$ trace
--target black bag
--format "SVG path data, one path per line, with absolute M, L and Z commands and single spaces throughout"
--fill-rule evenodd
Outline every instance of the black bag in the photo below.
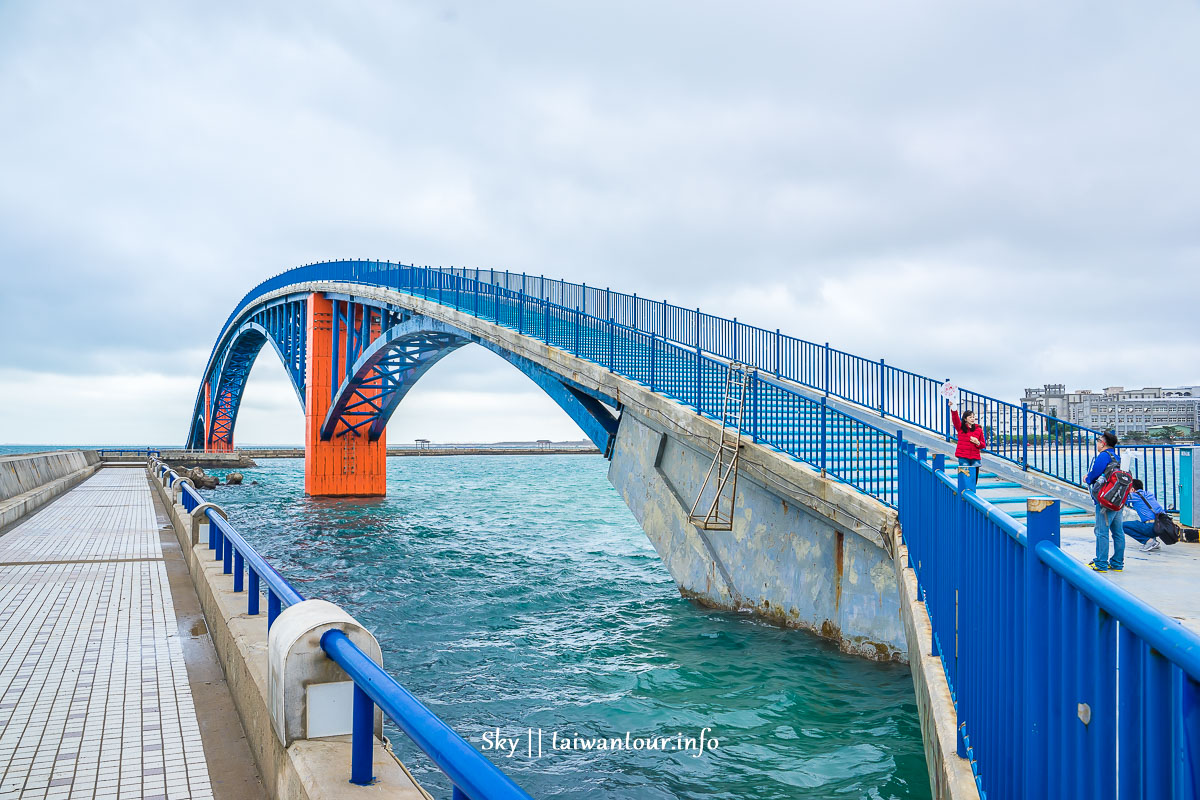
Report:
M 1179 541 L 1179 530 L 1172 518 L 1167 513 L 1156 513 L 1153 526 L 1153 535 L 1159 539 L 1162 544 L 1173 545 Z M 1143 492 L 1136 492 L 1145 504 L 1149 510 L 1150 505 Z
M 1164 513 L 1159 513 L 1155 515 L 1154 528 L 1154 534 L 1164 545 L 1172 545 L 1178 542 L 1179 538 L 1179 531 L 1177 526 L 1170 516 Z

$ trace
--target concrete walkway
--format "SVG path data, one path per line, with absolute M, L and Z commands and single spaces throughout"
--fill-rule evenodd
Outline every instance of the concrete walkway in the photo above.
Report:
M 177 547 L 165 554 L 159 519 L 143 465 L 136 469 L 105 468 L 0 537 L 0 800 L 12 798 L 210 798 L 263 797 L 241 729 L 227 696 L 214 714 L 194 708 L 192 670 L 213 677 L 203 649 L 192 640 L 204 631 L 181 631 L 177 604 L 188 606 L 185 621 L 194 617 L 195 597 L 182 590 L 191 586 L 171 577 L 183 564 Z M 237 785 L 214 791 L 212 776 L 217 772 L 233 774 Z M 222 754 L 221 768 L 210 771 L 205 751 Z

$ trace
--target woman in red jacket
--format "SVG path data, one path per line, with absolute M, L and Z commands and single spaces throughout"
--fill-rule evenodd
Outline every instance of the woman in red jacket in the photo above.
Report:
M 948 400 L 951 410 L 951 417 L 953 426 L 957 434 L 957 445 L 955 451 L 959 466 L 973 467 L 974 478 L 977 484 L 982 452 L 986 447 L 986 439 L 982 427 L 978 424 L 976 415 L 973 410 L 965 410 L 960 418 L 956 405 Z

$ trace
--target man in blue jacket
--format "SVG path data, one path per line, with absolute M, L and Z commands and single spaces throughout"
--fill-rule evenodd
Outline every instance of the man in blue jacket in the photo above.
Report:
M 1161 545 L 1154 532 L 1155 514 L 1166 513 L 1165 509 L 1152 492 L 1146 491 L 1141 480 L 1135 478 L 1132 482 L 1132 490 L 1126 504 L 1138 514 L 1139 522 L 1123 522 L 1124 533 L 1142 544 L 1142 552 L 1149 552 L 1159 549 Z
M 1096 550 L 1095 559 L 1087 565 L 1097 572 L 1122 571 L 1125 543 L 1120 510 L 1110 510 L 1099 504 L 1096 498 L 1096 494 L 1102 483 L 1100 479 L 1109 465 L 1115 462 L 1119 464 L 1120 458 L 1117 448 L 1118 440 L 1114 433 L 1107 432 L 1097 436 L 1096 441 L 1097 455 L 1086 477 L 1086 482 L 1095 505 L 1096 520 L 1095 524 Z M 1111 561 L 1108 556 L 1108 541 L 1111 535 L 1113 546 L 1113 553 Z

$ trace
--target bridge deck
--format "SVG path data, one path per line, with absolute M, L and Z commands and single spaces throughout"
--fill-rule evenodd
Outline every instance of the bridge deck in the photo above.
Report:
M 203 653 L 181 625 L 195 618 L 195 596 L 185 596 L 190 584 L 175 580 L 182 559 L 165 546 L 145 471 L 138 469 L 106 468 L 0 536 L 0 798 L 209 798 L 262 796 L 236 718 L 196 709 L 189 669 L 214 677 Z M 205 750 L 222 756 L 222 772 L 233 769 L 239 785 L 215 792 Z M 229 739 L 220 745 L 207 739 Z

